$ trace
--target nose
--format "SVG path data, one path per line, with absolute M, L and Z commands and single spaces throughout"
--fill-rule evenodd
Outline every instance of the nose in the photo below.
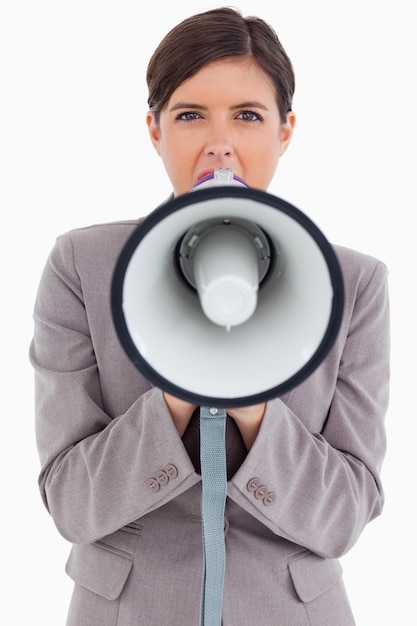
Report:
M 206 154 L 211 157 L 218 158 L 231 157 L 232 155 L 232 150 L 230 146 L 224 145 L 210 145 L 206 150 Z
M 212 128 L 207 138 L 205 149 L 206 155 L 216 159 L 230 158 L 233 154 L 233 146 L 230 135 L 222 124 L 221 127 Z

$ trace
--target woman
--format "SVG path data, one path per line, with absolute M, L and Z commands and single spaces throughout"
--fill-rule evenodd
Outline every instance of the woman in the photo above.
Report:
M 109 305 L 112 271 L 122 247 L 139 222 L 133 220 L 78 229 L 59 237 L 46 265 L 35 304 L 35 331 L 30 353 L 36 376 L 36 431 L 41 464 L 40 487 L 44 501 L 62 535 L 74 544 L 66 568 L 75 585 L 67 623 L 71 626 L 179 626 L 199 624 L 202 569 L 198 408 L 151 385 L 130 362 L 116 337 Z M 343 585 L 338 558 L 354 545 L 366 524 L 381 513 L 383 500 L 380 471 L 385 452 L 384 416 L 387 408 L 389 365 L 387 271 L 381 261 L 335 245 L 344 276 L 346 301 L 342 326 L 335 343 L 322 365 L 304 382 L 285 395 L 258 405 L 228 410 L 226 438 L 228 485 L 225 519 L 226 564 L 222 623 L 226 626 L 349 626 L 355 623 Z M 291 139 L 295 123 L 292 102 L 294 79 L 292 66 L 273 30 L 259 18 L 243 18 L 237 10 L 225 8 L 194 15 L 174 28 L 163 40 L 148 65 L 149 109 L 147 120 L 151 142 L 162 159 L 176 195 L 187 193 L 201 177 L 218 167 L 230 168 L 251 187 L 266 190 Z M 266 485 L 270 498 L 259 497 L 258 485 Z

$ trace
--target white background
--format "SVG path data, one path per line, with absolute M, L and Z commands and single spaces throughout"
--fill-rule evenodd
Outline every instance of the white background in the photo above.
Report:
M 73 227 L 146 214 L 168 195 L 171 186 L 150 144 L 145 125 L 146 101 L 145 72 L 148 59 L 164 34 L 176 23 L 193 13 L 220 5 L 199 0 L 180 0 L 149 3 L 130 0 L 4 0 L 0 10 L 0 58 L 1 346 L 1 392 L 3 399 L 1 463 L 2 525 L 1 567 L 3 574 L 0 622 L 8 626 L 28 624 L 51 626 L 64 625 L 72 585 L 63 572 L 69 546 L 59 535 L 42 504 L 37 489 L 38 461 L 34 437 L 32 372 L 26 356 L 32 332 L 31 312 L 41 271 L 56 235 Z M 299 119 L 293 143 L 282 161 L 270 191 L 294 203 L 316 221 L 330 240 L 379 257 L 389 265 L 392 315 L 392 392 L 387 422 L 389 449 L 383 472 L 387 499 L 384 515 L 369 525 L 355 547 L 343 560 L 345 580 L 359 626 L 417 625 L 415 602 L 416 523 L 415 450 L 416 255 L 415 214 L 416 204 L 416 63 L 415 26 L 412 0 L 293 0 L 285 2 L 266 0 L 242 0 L 238 5 L 246 15 L 255 13 L 273 24 L 294 63 L 297 80 L 294 108 Z

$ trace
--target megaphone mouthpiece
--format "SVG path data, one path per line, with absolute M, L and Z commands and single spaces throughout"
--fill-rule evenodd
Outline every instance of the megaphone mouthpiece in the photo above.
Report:
M 214 186 L 227 185 L 233 185 L 248 188 L 248 186 L 244 180 L 234 174 L 232 168 L 216 168 L 200 178 L 190 191 L 192 192 Z

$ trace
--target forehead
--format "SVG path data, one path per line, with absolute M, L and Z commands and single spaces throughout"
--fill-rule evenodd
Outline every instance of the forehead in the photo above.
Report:
M 269 76 L 254 60 L 246 58 L 244 59 L 229 59 L 214 61 L 204 66 L 194 75 L 179 85 L 172 94 L 167 104 L 168 109 L 176 101 L 198 96 L 202 98 L 228 100 L 232 101 L 236 98 L 253 99 L 259 100 L 261 98 L 276 101 L 276 95 L 275 88 Z

